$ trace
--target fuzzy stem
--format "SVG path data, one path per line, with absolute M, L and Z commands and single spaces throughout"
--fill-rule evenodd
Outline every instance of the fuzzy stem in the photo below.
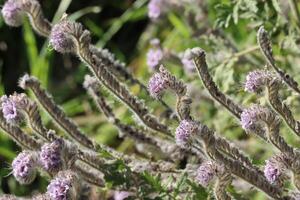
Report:
M 22 6 L 24 10 L 27 14 L 30 20 L 32 26 L 36 32 L 42 36 L 47 37 L 50 33 L 52 28 L 50 23 L 44 16 L 40 5 L 38 1 L 34 0 L 22 0 L 23 2 L 22 1 L 23 6 Z
M 73 168 L 83 177 L 85 177 L 85 181 L 86 181 L 91 184 L 101 187 L 104 187 L 105 185 L 105 183 L 102 177 L 102 174 L 99 174 L 99 172 L 94 170 L 87 165 L 81 162 L 76 162 Z
M 7 123 L 2 114 L 1 112 L 0 117 L 0 128 L 6 133 L 18 144 L 22 147 L 26 149 L 35 150 L 33 149 L 38 149 L 41 147 L 41 143 L 33 139 L 32 136 L 30 136 L 24 133 L 19 127 L 9 123 Z
M 232 178 L 231 174 L 225 172 L 218 176 L 218 178 L 214 188 L 214 193 L 217 200 L 231 200 L 232 198 L 226 191 L 227 187 L 231 184 L 232 180 Z
M 117 77 L 122 78 L 121 80 L 124 81 L 128 80 L 132 83 L 130 84 L 138 84 L 142 90 L 143 89 L 149 96 L 149 92 L 147 87 L 137 79 L 129 72 L 126 69 L 123 63 L 118 62 L 120 61 L 115 61 L 112 54 L 105 50 L 97 48 L 92 45 L 90 45 L 90 51 L 98 57 L 102 59 L 102 63 L 103 61 L 112 71 Z M 159 99 L 159 102 L 167 109 L 166 112 L 173 113 L 173 112 L 172 108 L 167 105 L 163 100 Z M 111 56 L 106 56 L 109 55 Z
M 31 89 L 39 103 L 40 103 L 47 112 L 61 127 L 69 136 L 75 140 L 80 144 L 95 151 L 104 151 L 111 152 L 111 150 L 107 148 L 102 145 L 96 143 L 87 137 L 77 126 L 70 118 L 68 118 L 64 111 L 58 106 L 54 102 L 52 97 L 42 88 L 41 89 L 40 83 L 36 78 L 25 75 L 20 79 L 20 83 L 19 84 L 23 89 L 27 89 L 27 88 Z
M 41 141 L 38 141 L 31 136 L 26 134 L 17 126 L 7 123 L 5 119 L 3 117 L 1 113 L 0 116 L 0 128 L 5 131 L 8 135 L 22 147 L 26 149 L 34 150 L 35 151 L 40 149 L 42 145 Z M 93 180 L 92 178 L 94 177 L 94 182 L 96 183 L 100 183 L 99 178 L 94 176 L 95 171 L 93 174 L 90 168 L 86 166 L 84 168 L 76 163 L 75 164 L 74 166 L 77 170 L 86 172 L 82 174 L 85 180 L 86 179 L 91 181 Z M 103 185 L 102 183 L 100 186 Z M 95 160 L 94 158 L 93 161 Z
M 143 143 L 150 144 L 155 146 L 159 148 L 161 147 L 155 138 L 158 138 L 156 137 L 152 137 L 148 136 L 148 134 L 141 130 L 129 125 L 124 124 L 115 116 L 111 107 L 109 106 L 100 90 L 100 85 L 94 77 L 86 76 L 86 80 L 88 83 L 84 87 L 88 90 L 88 94 L 91 96 L 95 103 L 98 109 L 104 113 L 109 122 L 113 123 L 121 132 L 127 134 L 125 135 L 135 140 L 137 140 Z M 158 134 L 152 133 L 156 135 L 152 135 L 155 136 L 162 137 L 157 135 Z
M 227 158 L 222 154 L 215 148 L 216 142 L 215 138 L 214 137 L 214 132 L 204 125 L 200 125 L 199 128 L 199 135 L 204 142 L 206 146 L 206 150 L 208 155 L 213 159 L 223 164 L 227 170 L 232 173 L 248 182 L 264 192 L 271 197 L 275 199 L 283 199 L 282 196 L 282 191 L 278 188 L 277 187 L 272 185 L 266 180 L 264 176 L 262 176 L 255 171 L 248 168 L 244 166 L 243 165 L 240 161 L 231 159 L 232 158 Z
M 282 136 L 281 137 L 279 133 L 280 129 L 280 120 L 277 115 L 270 110 L 264 110 L 264 112 L 259 112 L 257 116 L 259 121 L 260 120 L 262 121 L 266 124 L 267 128 L 267 136 L 270 142 L 283 153 L 287 154 L 287 156 L 291 158 L 295 158 L 295 153 L 293 148 L 286 143 Z
M 214 99 L 216 100 L 222 105 L 236 117 L 239 119 L 242 112 L 242 110 L 241 106 L 237 104 L 230 99 L 224 94 L 221 92 L 213 80 L 208 71 L 208 68 L 205 57 L 205 52 L 201 49 L 197 49 L 200 51 L 196 52 L 199 54 L 193 57 L 195 65 L 197 69 L 199 76 L 203 83 L 205 87 Z
M 300 88 L 298 87 L 298 83 L 288 74 L 286 73 L 276 66 L 275 59 L 274 60 L 271 44 L 271 42 L 267 32 L 266 31 L 263 26 L 261 26 L 258 31 L 257 36 L 257 40 L 262 52 L 264 56 L 267 61 L 268 65 L 270 65 L 276 72 L 287 85 L 292 89 L 299 94 L 300 94 Z
M 196 49 L 192 49 L 191 56 L 193 57 L 195 65 L 197 69 L 199 76 L 203 83 L 205 87 L 214 99 L 216 100 L 222 105 L 233 115 L 239 120 L 240 120 L 240 116 L 242 112 L 242 107 L 229 98 L 219 90 L 208 71 L 208 67 L 206 62 L 206 58 L 205 51 L 200 48 L 194 48 Z M 266 138 L 263 130 L 258 127 L 255 130 L 256 135 L 263 139 L 264 140 L 266 140 Z
M 103 60 L 94 55 L 90 50 L 90 35 L 89 31 L 83 29 L 82 25 L 78 23 L 70 22 L 66 35 L 69 34 L 75 44 L 76 48 L 76 52 L 82 61 L 87 64 L 89 68 L 93 73 L 99 82 L 107 88 L 113 94 L 132 110 L 141 120 L 146 126 L 152 129 L 163 133 L 170 136 L 172 135 L 170 131 L 166 125 L 160 123 L 154 116 L 150 114 L 147 108 L 136 96 L 132 95 L 128 89 L 111 73 L 109 68 L 104 64 Z
M 123 81 L 127 81 L 128 80 L 133 84 L 137 84 L 149 94 L 146 86 L 132 75 L 125 67 L 125 65 L 119 61 L 114 59 L 113 54 L 111 54 L 108 50 L 104 49 L 100 49 L 90 44 L 89 49 L 89 50 L 100 59 L 107 65 L 116 76 L 121 77 Z M 23 9 L 27 14 L 29 18 L 33 28 L 36 32 L 42 36 L 47 37 L 51 34 L 52 24 L 44 17 L 43 12 L 40 5 L 38 1 L 34 0 L 22 0 L 22 7 Z M 161 104 L 166 108 L 168 113 L 174 113 L 172 110 L 164 101 L 160 100 Z
M 293 132 L 300 136 L 300 122 L 295 119 L 291 111 L 288 106 L 284 103 L 282 101 L 279 96 L 280 82 L 277 80 L 275 80 L 268 83 L 268 85 L 267 90 L 268 88 L 268 97 L 270 103 L 273 109 L 279 114 L 280 114 L 283 119 Z
M 192 102 L 192 101 L 187 95 L 187 89 L 185 83 L 179 80 L 174 76 L 162 65 L 159 68 L 159 72 L 166 81 L 169 88 L 176 93 L 177 97 L 176 109 L 178 117 L 180 120 L 187 119 L 191 119 L 190 112 L 190 105 Z

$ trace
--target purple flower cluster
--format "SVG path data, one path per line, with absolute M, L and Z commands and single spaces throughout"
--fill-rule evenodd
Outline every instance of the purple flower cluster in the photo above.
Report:
M 163 58 L 164 54 L 163 51 L 160 46 L 160 42 L 159 40 L 155 38 L 150 41 L 152 48 L 150 48 L 147 54 L 147 64 L 151 70 L 154 70 L 160 63 Z
M 23 151 L 13 160 L 12 164 L 13 174 L 17 181 L 21 183 L 22 184 L 29 184 L 34 180 L 36 176 L 38 163 L 37 160 L 37 156 L 35 152 L 27 151 Z
M 5 22 L 7 24 L 10 26 L 17 27 L 21 25 L 22 24 L 22 20 L 24 13 L 22 10 L 22 1 L 18 0 L 7 0 L 3 6 L 2 11 L 2 15 Z
M 262 113 L 268 112 L 269 110 L 258 105 L 254 105 L 249 108 L 245 109 L 244 109 L 241 115 L 241 124 L 243 129 L 247 131 L 252 131 L 254 127 L 254 125 L 259 123 L 258 116 Z
M 51 31 L 50 38 L 49 42 L 52 47 L 57 51 L 61 53 L 68 53 L 73 51 L 74 49 L 74 44 L 72 40 L 68 35 L 67 33 L 70 26 L 71 26 L 70 22 L 66 20 L 62 20 L 62 21 L 55 25 L 53 27 Z
M 283 175 L 287 169 L 286 166 L 286 164 L 287 160 L 288 160 L 284 154 L 280 153 L 280 154 L 275 155 L 269 159 L 265 161 L 266 164 L 264 168 L 264 174 L 268 181 L 273 184 L 279 181 L 279 180 Z
M 245 91 L 250 92 L 260 92 L 265 85 L 266 85 L 268 81 L 272 79 L 273 75 L 271 72 L 264 70 L 257 70 L 250 72 L 246 77 L 245 87 Z
M 76 187 L 79 183 L 77 176 L 74 172 L 67 170 L 69 171 L 62 171 L 59 173 L 57 175 L 54 179 L 52 179 L 47 188 L 47 194 L 50 196 L 51 200 L 62 200 L 77 199 L 76 197 L 79 192 L 78 190 L 77 192 L 78 187 Z
M 158 19 L 161 15 L 164 8 L 165 4 L 164 0 L 150 0 L 150 1 L 148 5 L 148 14 L 149 18 L 153 19 L 154 20 Z
M 270 160 L 266 160 L 266 164 L 264 168 L 264 174 L 267 179 L 270 183 L 275 183 L 279 178 L 281 174 L 281 172 L 280 168 L 277 163 L 271 162 Z
M 113 198 L 115 199 L 113 200 L 124 200 L 130 196 L 131 196 L 131 193 L 130 193 L 126 191 L 115 191 L 114 194 Z
M 3 97 L 2 95 L 0 102 L 1 100 L 1 104 L 2 112 L 4 117 L 8 122 L 15 121 L 18 117 L 18 113 L 17 109 L 16 104 L 11 98 L 8 98 L 5 94 Z
M 208 187 L 207 186 L 212 180 L 215 176 L 217 171 L 216 168 L 215 163 L 211 161 L 207 161 L 207 162 L 202 163 L 198 169 L 197 168 L 197 173 L 196 178 L 197 182 L 204 187 Z
M 63 149 L 64 147 L 63 140 L 57 139 L 51 143 L 47 143 L 42 146 L 39 156 L 40 162 L 43 168 L 48 171 L 53 172 L 57 171 L 61 169 L 63 164 Z
M 198 124 L 195 122 L 191 120 L 182 120 L 177 128 L 175 132 L 175 137 L 177 145 L 178 145 L 184 148 L 185 146 L 189 144 L 193 137 L 197 132 L 198 128 Z
M 167 80 L 165 80 L 163 76 L 159 73 L 155 73 L 150 79 L 148 85 L 148 89 L 151 96 L 157 99 L 161 98 L 161 97 L 163 93 L 167 88 L 168 84 L 167 85 Z

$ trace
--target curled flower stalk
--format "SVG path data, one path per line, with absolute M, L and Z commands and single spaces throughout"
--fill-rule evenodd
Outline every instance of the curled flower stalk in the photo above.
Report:
M 154 133 L 153 132 L 152 137 L 146 132 L 133 126 L 127 125 L 121 122 L 114 114 L 112 109 L 106 101 L 103 95 L 100 90 L 100 86 L 95 77 L 90 76 L 86 74 L 85 79 L 84 86 L 88 91 L 89 94 L 93 99 L 95 103 L 99 110 L 103 112 L 109 122 L 113 123 L 119 130 L 123 137 L 123 133 L 126 136 L 138 141 L 142 143 L 154 145 L 156 147 L 161 149 L 162 150 L 167 149 L 162 144 L 166 143 L 171 146 L 170 142 L 165 140 L 160 137 L 163 137 L 157 134 L 158 133 Z
M 261 26 L 258 31 L 257 34 L 257 40 L 263 54 L 267 61 L 268 65 L 272 67 L 275 71 L 288 86 L 293 90 L 299 94 L 300 94 L 300 90 L 297 82 L 288 74 L 283 71 L 277 66 L 273 55 L 271 43 L 270 39 L 267 32 L 264 28 L 265 27 Z
M 113 94 L 132 110 L 141 120 L 146 126 L 152 129 L 169 135 L 171 134 L 166 125 L 161 124 L 153 115 L 151 115 L 146 107 L 137 97 L 133 96 L 125 86 L 113 75 L 103 61 L 91 52 L 89 48 L 90 44 L 90 35 L 89 31 L 83 29 L 82 25 L 78 23 L 66 21 L 68 19 L 62 19 L 61 23 L 54 25 L 60 27 L 60 31 L 64 33 L 63 37 L 67 40 L 71 39 L 73 42 L 73 44 L 76 48 L 73 49 L 83 62 L 87 64 L 89 68 L 94 74 L 98 81 L 106 87 Z M 55 47 L 57 45 L 53 44 L 51 45 Z
M 48 20 L 45 19 L 42 12 L 41 7 L 38 1 L 34 0 L 8 0 L 4 5 L 2 12 L 4 19 L 4 20 L 8 25 L 13 26 L 20 26 L 22 23 L 22 19 L 25 14 L 27 14 L 29 18 L 32 25 L 38 34 L 42 35 L 43 36 L 48 36 L 48 33 L 49 35 L 51 29 L 51 25 Z
M 240 105 L 236 103 L 221 92 L 213 80 L 208 71 L 208 68 L 205 57 L 205 51 L 200 48 L 195 48 L 190 50 L 190 57 L 194 58 L 193 59 L 199 75 L 205 87 L 214 99 L 216 100 L 222 105 L 232 114 L 238 119 L 240 120 L 243 109 Z M 265 140 L 266 140 L 266 138 L 264 132 L 265 131 L 258 127 L 253 127 L 254 132 L 261 138 Z
M 190 57 L 193 58 L 196 68 L 201 79 L 205 87 L 214 99 L 215 99 L 229 111 L 236 117 L 239 119 L 242 112 L 242 110 L 241 106 L 237 104 L 230 99 L 224 94 L 221 92 L 213 80 L 208 71 L 208 67 L 206 61 L 206 56 L 204 50 L 203 50 L 199 48 L 195 48 L 190 50 Z
M 264 177 L 257 173 L 257 171 L 244 166 L 240 161 L 225 157 L 220 151 L 215 148 L 216 144 L 216 140 L 215 140 L 213 131 L 204 125 L 200 124 L 199 129 L 199 133 L 198 131 L 199 136 L 203 141 L 205 145 L 206 151 L 209 157 L 214 160 L 223 164 L 226 170 L 250 183 L 259 189 L 262 190 L 271 197 L 275 199 L 282 199 L 283 197 L 282 191 L 277 187 L 270 184 Z
M 34 140 L 28 135 L 22 132 L 22 130 L 17 126 L 6 122 L 6 121 L 1 112 L 0 117 L 0 128 L 6 133 L 19 145 L 25 149 L 33 150 L 40 147 L 39 142 L 38 142 Z
M 29 88 L 32 90 L 36 97 L 39 102 L 48 113 L 63 129 L 68 134 L 75 140 L 80 144 L 96 151 L 100 151 L 98 150 L 110 152 L 110 149 L 107 148 L 102 145 L 96 143 L 86 136 L 77 126 L 70 118 L 68 118 L 64 111 L 58 106 L 54 102 L 52 97 L 42 88 L 41 89 L 40 83 L 35 77 L 31 77 L 27 75 L 25 75 L 20 79 L 19 84 L 21 88 L 25 89 Z
M 253 130 L 253 126 L 259 126 L 263 127 L 264 126 L 266 127 L 267 137 L 270 142 L 282 152 L 290 156 L 290 157 L 294 157 L 295 155 L 294 149 L 286 143 L 282 137 L 279 133 L 280 129 L 280 120 L 277 115 L 270 110 L 266 108 L 257 105 L 253 105 L 253 106 L 249 108 L 244 110 L 241 116 L 241 124 L 244 129 L 249 131 Z
M 247 78 L 245 86 L 245 90 L 250 92 L 254 92 L 257 93 L 261 91 L 263 87 L 267 87 L 268 95 L 268 99 L 273 109 L 283 118 L 286 123 L 291 129 L 295 133 L 299 136 L 300 136 L 300 122 L 296 120 L 292 113 L 290 109 L 286 104 L 282 102 L 282 100 L 279 96 L 279 90 L 282 85 L 281 81 L 275 76 L 271 72 L 263 70 L 255 70 L 257 71 L 250 72 L 247 76 Z M 249 88 L 252 87 L 252 90 L 246 88 Z
M 51 29 L 56 29 L 44 16 L 41 7 L 40 3 L 36 0 L 10 0 L 5 3 L 4 8 L 2 11 L 3 16 L 6 23 L 11 26 L 20 26 L 22 22 L 22 18 L 26 13 L 30 20 L 32 26 L 35 31 L 40 35 L 46 37 L 50 37 L 51 44 L 53 44 L 53 39 L 51 43 L 51 37 L 56 38 L 65 50 L 61 49 L 57 49 L 60 51 L 68 52 L 72 51 L 69 46 L 63 46 L 67 44 L 60 40 L 62 34 L 51 34 Z M 100 59 L 105 65 L 109 67 L 114 74 L 122 79 L 123 82 L 128 80 L 133 84 L 138 84 L 143 90 L 147 91 L 146 86 L 132 75 L 126 68 L 124 64 L 114 58 L 113 54 L 112 54 L 106 49 L 100 49 L 92 45 L 89 45 L 89 51 L 94 55 Z M 173 113 L 170 107 L 164 102 L 160 101 L 163 106 L 168 110 L 166 111 Z
M 17 126 L 15 126 L 11 124 L 6 123 L 4 118 L 0 116 L 0 127 L 23 148 L 26 149 L 31 150 L 28 152 L 32 152 L 40 150 L 42 146 L 41 140 L 37 140 L 30 135 L 26 134 Z M 80 171 L 80 172 L 84 171 L 86 173 L 82 173 L 82 177 L 89 182 L 91 182 L 96 185 L 101 186 L 103 186 L 103 180 L 97 176 L 93 176 L 96 174 L 100 172 L 96 172 L 89 167 L 88 165 L 84 165 L 77 162 L 73 165 L 73 166 L 76 171 Z M 41 163 L 37 164 L 40 165 Z
M 165 68 L 161 67 L 159 75 L 166 81 L 166 88 L 171 88 L 176 93 L 178 97 L 177 104 L 177 111 L 182 119 L 183 119 L 176 130 L 175 135 L 175 139 L 177 144 L 183 148 L 187 148 L 188 147 L 193 146 L 201 152 L 203 151 L 194 145 L 190 145 L 195 141 L 194 135 L 198 128 L 198 123 L 192 120 L 194 118 L 190 114 L 190 105 L 192 102 L 190 98 L 186 96 L 186 87 L 183 82 L 177 80 L 176 77 L 171 75 Z M 249 158 L 242 153 L 238 148 L 231 144 L 225 139 L 221 137 L 215 137 L 216 143 L 216 147 L 228 155 L 234 158 L 239 160 L 250 168 L 255 169 L 259 173 L 261 173 L 259 169 L 253 165 Z

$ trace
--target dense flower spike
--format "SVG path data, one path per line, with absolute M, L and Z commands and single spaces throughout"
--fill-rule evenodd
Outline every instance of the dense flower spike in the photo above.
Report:
M 16 105 L 14 101 L 13 101 L 5 95 L 3 97 L 2 95 L 0 102 L 1 100 L 1 106 L 4 118 L 9 122 L 14 121 L 18 118 L 18 114 Z
M 51 143 L 47 143 L 42 146 L 41 151 L 39 155 L 40 161 L 43 168 L 48 171 L 53 172 L 57 171 L 61 169 L 63 164 L 63 140 L 57 139 Z
M 165 3 L 164 0 L 150 0 L 149 4 L 148 5 L 148 14 L 149 18 L 154 19 L 154 20 L 159 18 L 162 13 L 162 10 Z
M 150 79 L 148 85 L 148 89 L 151 96 L 157 99 L 161 98 L 161 97 L 163 93 L 167 88 L 167 82 L 162 76 L 160 73 L 155 73 Z
M 51 200 L 70 200 L 77 199 L 78 193 L 80 193 L 78 185 L 79 185 L 79 180 L 76 174 L 69 170 L 67 171 L 63 171 L 59 172 L 55 178 L 51 180 L 47 188 L 47 194 L 50 196 Z
M 204 187 L 208 187 L 207 186 L 212 180 L 215 176 L 217 172 L 216 163 L 215 163 L 211 161 L 207 161 L 207 162 L 201 164 L 199 168 L 197 170 L 196 179 L 198 183 Z
M 287 164 L 288 160 L 286 156 L 284 154 L 280 153 L 280 154 L 275 155 L 269 159 L 265 161 L 266 164 L 264 168 L 264 174 L 268 181 L 273 184 L 278 182 L 283 175 L 284 175 L 286 170 L 287 170 Z
M 51 31 L 50 38 L 49 42 L 52 47 L 57 51 L 61 53 L 66 53 L 73 52 L 74 50 L 74 44 L 71 38 L 68 36 L 67 31 L 72 24 L 68 21 L 63 19 L 58 24 L 54 25 Z
M 4 3 L 1 13 L 2 11 L 2 15 L 5 22 L 7 24 L 10 26 L 17 27 L 21 25 L 22 23 L 22 19 L 24 15 L 24 13 L 22 10 L 22 1 L 20 0 L 9 0 Z
M 191 120 L 182 120 L 177 128 L 175 133 L 175 137 L 177 145 L 178 145 L 184 148 L 187 144 L 188 146 L 191 141 L 192 141 L 193 136 L 197 133 L 198 127 L 198 123 Z
M 260 92 L 262 89 L 274 76 L 271 72 L 264 70 L 257 70 L 250 72 L 246 77 L 245 87 L 245 91 L 250 92 Z
M 21 183 L 22 184 L 29 184 L 35 179 L 37 171 L 38 161 L 36 152 L 28 151 L 23 151 L 13 160 L 12 164 L 13 174 L 17 181 Z
M 150 68 L 152 70 L 156 68 L 160 63 L 163 58 L 164 54 L 163 51 L 160 46 L 160 42 L 159 39 L 155 38 L 150 41 L 152 48 L 150 48 L 147 54 L 147 64 Z
M 115 191 L 114 194 L 114 200 L 124 200 L 131 196 L 131 193 L 126 191 Z
M 196 72 L 196 70 L 194 62 L 192 57 L 191 56 L 190 49 L 187 49 L 182 55 L 181 61 L 185 70 L 187 73 L 191 73 Z

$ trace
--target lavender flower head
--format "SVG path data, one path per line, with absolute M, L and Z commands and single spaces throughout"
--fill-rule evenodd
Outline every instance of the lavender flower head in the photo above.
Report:
M 187 49 L 183 54 L 181 60 L 182 63 L 184 68 L 187 73 L 194 73 L 196 70 L 193 60 L 192 56 L 190 55 L 191 53 L 190 54 L 190 49 Z
M 177 128 L 175 132 L 175 136 L 176 144 L 184 148 L 184 147 L 190 143 L 193 138 L 193 135 L 195 135 L 198 129 L 198 124 L 195 122 L 191 120 L 182 120 Z
M 50 197 L 51 200 L 62 200 L 77 199 L 77 195 L 79 187 L 78 188 L 79 180 L 77 176 L 74 172 L 67 170 L 69 171 L 63 171 L 59 172 L 55 178 L 51 180 L 47 188 L 47 193 Z
M 158 66 L 163 58 L 164 55 L 162 50 L 160 46 L 160 41 L 157 39 L 152 39 L 150 42 L 150 43 L 152 47 L 148 52 L 147 55 L 147 64 L 152 70 L 155 69 L 156 66 Z
M 20 0 L 9 0 L 4 3 L 1 13 L 2 11 L 2 15 L 5 22 L 7 24 L 10 26 L 17 27 L 21 25 L 22 23 L 22 19 L 24 15 L 24 13 L 22 10 L 22 1 Z
M 148 85 L 148 89 L 151 96 L 157 99 L 161 98 L 161 97 L 163 93 L 167 88 L 167 80 L 164 79 L 160 73 L 155 73 L 150 79 Z
M 287 157 L 284 154 L 280 153 L 282 154 L 278 154 L 265 161 L 266 164 L 264 168 L 264 174 L 268 181 L 273 184 L 278 182 L 280 179 L 284 174 L 287 169 L 286 164 L 288 161 Z
M 38 163 L 37 162 L 37 155 L 35 152 L 27 151 L 23 151 L 12 161 L 13 174 L 17 181 L 21 183 L 22 184 L 29 184 L 34 180 L 36 176 Z
M 57 139 L 51 143 L 47 143 L 45 144 L 41 147 L 41 151 L 39 155 L 40 162 L 43 168 L 48 171 L 53 172 L 59 171 L 62 167 L 63 163 L 63 149 L 64 147 L 63 140 Z
M 62 20 L 62 21 L 55 25 L 53 27 L 51 31 L 50 38 L 49 42 L 52 47 L 57 51 L 61 53 L 66 53 L 73 52 L 74 50 L 74 44 L 72 38 L 71 39 L 68 35 L 68 30 L 69 30 L 71 26 L 71 22 L 70 22 L 65 19 Z
M 126 191 L 115 191 L 114 193 L 114 197 L 113 195 L 114 200 L 124 200 L 130 196 L 131 196 L 131 193 Z
M 216 164 L 210 161 L 208 161 L 206 162 L 201 164 L 199 168 L 197 170 L 196 181 L 201 185 L 204 187 L 208 187 L 207 186 L 212 180 L 215 176 L 217 172 L 216 166 L 215 166 Z
M 254 105 L 249 108 L 245 109 L 244 109 L 241 115 L 241 124 L 243 129 L 247 131 L 253 131 L 255 125 L 259 125 L 262 121 L 258 119 L 260 114 L 264 113 L 268 113 L 270 111 L 266 108 L 262 107 L 258 105 Z
M 267 179 L 270 183 L 275 183 L 279 178 L 281 174 L 281 172 L 279 166 L 274 163 L 269 161 L 268 159 L 266 162 L 266 164 L 264 170 L 264 174 Z
M 245 91 L 250 92 L 260 92 L 265 85 L 272 79 L 273 75 L 271 72 L 264 70 L 257 70 L 250 72 L 246 77 L 245 87 Z
M 4 118 L 9 122 L 13 122 L 17 121 L 18 117 L 19 114 L 17 110 L 16 103 L 10 98 L 8 98 L 5 94 L 3 97 L 2 95 L 0 102 L 1 100 L 1 107 Z
M 150 1 L 148 5 L 148 14 L 149 18 L 153 19 L 154 20 L 158 19 L 161 15 L 164 8 L 165 4 L 164 0 L 150 0 Z

